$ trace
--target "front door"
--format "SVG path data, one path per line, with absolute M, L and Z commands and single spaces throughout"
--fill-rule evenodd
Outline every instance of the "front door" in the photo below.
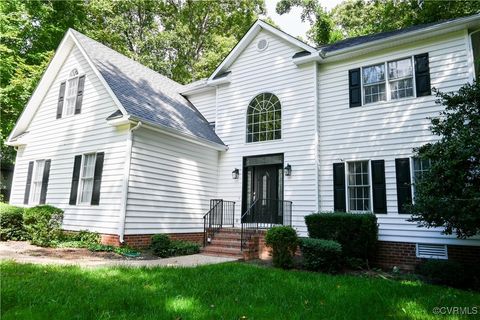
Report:
M 281 224 L 283 220 L 282 199 L 283 201 L 283 155 L 269 155 L 271 156 L 253 157 L 244 159 L 244 180 L 242 212 L 246 212 L 250 208 L 250 214 L 244 217 L 243 222 L 252 222 L 274 224 Z

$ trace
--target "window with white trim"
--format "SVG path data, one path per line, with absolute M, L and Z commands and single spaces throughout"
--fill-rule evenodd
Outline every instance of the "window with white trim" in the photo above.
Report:
M 395 60 L 364 67 L 362 67 L 362 79 L 363 101 L 364 105 L 378 102 L 401 99 L 415 96 L 414 70 L 413 57 L 404 58 Z
M 30 199 L 29 203 L 32 204 L 39 204 L 40 202 L 41 191 L 44 171 L 45 165 L 45 160 L 36 160 L 34 166 L 34 173 L 32 179 L 32 187 L 30 195 Z
M 375 65 L 362 68 L 364 99 L 365 104 L 377 102 L 386 100 L 386 93 L 385 86 L 386 88 L 385 75 L 385 66 L 383 63 Z
M 413 66 L 412 59 L 410 56 L 409 58 L 388 62 L 388 74 L 390 93 L 391 100 L 411 97 L 414 95 L 413 82 Z
M 349 211 L 359 211 L 363 212 L 371 210 L 370 201 L 370 189 L 369 166 L 369 161 L 356 161 L 354 162 L 348 162 L 347 176 L 348 196 L 348 206 Z
M 431 164 L 431 160 L 427 159 L 413 158 L 413 173 L 412 177 L 413 181 L 412 180 L 413 190 L 413 194 L 415 197 L 415 184 L 422 178 L 424 174 L 430 170 Z
M 255 142 L 281 139 L 281 103 L 277 96 L 271 93 L 261 93 L 254 98 L 250 103 L 247 110 L 247 125 L 246 140 L 248 143 Z
M 79 188 L 79 204 L 90 204 L 91 202 L 93 190 L 95 168 L 96 156 L 95 152 L 90 154 L 84 154 L 82 158 L 81 172 Z
M 62 117 L 73 115 L 75 111 L 75 107 L 78 91 L 78 86 L 79 78 L 77 69 L 73 69 L 70 73 L 66 83 L 65 103 L 63 109 Z

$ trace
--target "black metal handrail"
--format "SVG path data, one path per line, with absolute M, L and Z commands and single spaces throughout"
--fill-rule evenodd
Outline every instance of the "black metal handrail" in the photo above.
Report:
M 292 225 L 292 202 L 283 200 L 271 199 L 256 199 L 241 217 L 241 249 L 243 250 L 251 236 L 261 229 L 267 229 L 279 225 Z
M 210 210 L 203 216 L 204 222 L 204 247 L 208 244 L 217 232 L 223 227 L 234 227 L 235 202 L 231 201 L 225 201 L 222 199 L 210 199 Z

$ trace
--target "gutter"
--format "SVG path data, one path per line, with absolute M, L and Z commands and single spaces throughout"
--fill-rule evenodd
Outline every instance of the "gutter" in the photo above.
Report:
M 131 158 L 133 143 L 133 131 L 137 130 L 142 126 L 142 122 L 138 122 L 134 127 L 129 130 L 127 138 L 126 151 L 126 160 L 124 170 L 123 179 L 122 194 L 122 198 L 120 216 L 119 236 L 119 240 L 120 244 L 124 243 L 125 228 L 126 220 L 127 203 L 128 191 L 129 178 L 131 163 Z

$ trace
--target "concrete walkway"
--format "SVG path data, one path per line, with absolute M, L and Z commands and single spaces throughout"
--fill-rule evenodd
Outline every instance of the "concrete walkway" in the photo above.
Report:
M 83 267 L 111 267 L 115 266 L 134 267 L 192 267 L 200 265 L 215 264 L 238 260 L 234 258 L 210 256 L 199 254 L 177 257 L 152 259 L 140 258 L 126 258 L 113 253 L 95 252 L 91 252 L 85 249 L 65 248 L 44 248 L 31 245 L 26 242 L 7 241 L 9 242 L 0 242 L 0 260 L 13 260 L 19 263 L 49 264 L 62 265 L 75 265 Z

